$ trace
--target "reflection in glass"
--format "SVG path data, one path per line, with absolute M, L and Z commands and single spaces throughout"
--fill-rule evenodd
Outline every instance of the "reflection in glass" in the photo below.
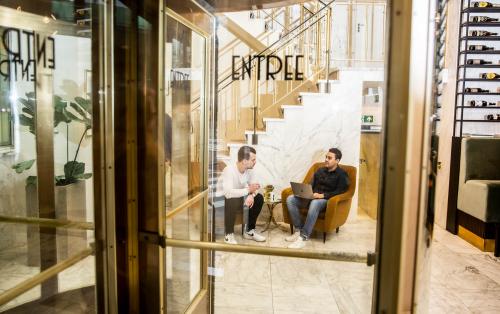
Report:
M 205 38 L 168 15 L 166 19 L 165 68 L 166 93 L 165 98 L 165 119 L 166 193 L 166 207 L 167 213 L 189 200 L 204 190 L 203 161 L 204 129 L 205 83 L 205 67 L 206 45 Z M 201 287 L 201 256 L 199 250 L 195 250 L 175 248 L 166 248 L 167 268 L 166 272 L 167 312 L 175 313 L 184 311 L 199 291 Z M 201 240 L 203 204 L 206 200 L 202 200 L 194 205 L 177 213 L 173 218 L 167 220 L 167 236 L 177 239 L 194 240 Z
M 92 71 L 98 55 L 92 52 L 101 50 L 93 44 L 90 20 L 99 18 L 102 5 L 93 4 L 91 10 L 89 2 L 67 1 L 37 1 L 17 1 L 15 5 L 8 3 L 0 5 L 0 18 L 0 62 L 1 66 L 0 89 L 0 199 L 0 216 L 42 218 L 89 222 L 94 222 L 93 204 L 92 159 L 92 90 Z M 0 294 L 52 266 L 76 255 L 89 248 L 94 241 L 94 230 L 42 227 L 35 224 L 10 224 L 0 223 Z M 63 306 L 62 299 L 70 295 L 75 307 L 67 307 L 79 312 L 95 312 L 94 303 L 95 265 L 93 256 L 88 256 L 69 268 L 6 304 L 0 306 L 0 310 L 19 306 L 19 312 L 35 312 L 40 305 L 40 298 L 51 300 L 49 308 L 56 310 Z M 56 205 L 49 207 L 38 198 L 40 190 L 54 184 L 54 197 L 41 193 Z M 41 174 L 46 164 L 54 165 L 54 177 Z M 42 110 L 54 120 L 37 118 Z M 45 93 L 49 100 L 46 107 L 41 106 Z M 46 131 L 39 131 L 42 124 Z M 38 73 L 37 66 L 44 69 Z

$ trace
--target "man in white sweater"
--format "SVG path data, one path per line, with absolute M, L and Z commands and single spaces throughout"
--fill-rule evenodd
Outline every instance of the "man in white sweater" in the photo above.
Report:
M 238 152 L 238 160 L 236 164 L 227 166 L 223 171 L 222 177 L 223 183 L 223 190 L 225 198 L 225 242 L 231 244 L 237 244 L 234 235 L 234 227 L 235 215 L 237 211 L 242 211 L 244 206 L 249 207 L 248 221 L 242 237 L 259 242 L 267 241 L 265 237 L 256 232 L 255 227 L 257 218 L 262 208 L 264 201 L 263 196 L 258 193 L 260 185 L 256 180 L 253 170 L 252 170 L 256 163 L 256 153 L 255 149 L 249 146 L 242 146 Z

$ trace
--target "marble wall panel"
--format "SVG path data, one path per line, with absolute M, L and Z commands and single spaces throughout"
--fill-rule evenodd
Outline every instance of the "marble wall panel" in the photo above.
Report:
M 257 162 L 255 170 L 261 179 L 261 184 L 273 184 L 278 192 L 289 185 L 289 181 L 301 181 L 312 163 L 323 160 L 328 148 L 337 147 L 341 149 L 343 156 L 341 163 L 354 166 L 359 169 L 360 136 L 363 81 L 383 81 L 383 71 L 361 69 L 363 70 L 344 70 L 340 72 L 339 83 L 333 85 L 332 93 L 302 93 L 302 109 L 294 108 L 285 108 L 285 119 L 280 121 L 267 121 L 266 126 L 266 134 L 259 136 L 259 142 L 255 147 L 257 151 Z M 357 211 L 357 192 L 356 192 L 349 218 L 353 218 Z M 235 162 L 238 147 L 234 146 L 231 149 L 231 162 Z

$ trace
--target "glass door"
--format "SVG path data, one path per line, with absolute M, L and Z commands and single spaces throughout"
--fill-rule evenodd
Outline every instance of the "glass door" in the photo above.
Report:
M 207 186 L 207 107 L 207 85 L 208 35 L 184 18 L 169 10 L 165 17 L 165 153 L 166 237 L 192 241 L 206 241 L 206 212 L 208 195 Z M 166 281 L 166 308 L 168 313 L 181 313 L 200 304 L 205 304 L 208 297 L 206 286 L 207 255 L 198 249 L 166 247 L 166 267 L 165 271 Z
M 286 221 L 283 201 L 267 199 L 261 213 L 267 224 L 256 228 L 266 237 L 266 241 L 256 242 L 244 236 L 242 219 L 235 224 L 234 235 L 238 244 L 225 243 L 223 227 L 224 208 L 208 195 L 208 141 L 220 139 L 210 134 L 209 115 L 212 105 L 208 96 L 215 91 L 209 90 L 211 38 L 210 33 L 200 28 L 194 14 L 179 14 L 167 8 L 164 20 L 164 85 L 165 180 L 165 204 L 166 232 L 164 240 L 165 252 L 165 309 L 167 313 L 194 312 L 233 313 L 246 310 L 257 312 L 350 312 L 394 312 L 411 311 L 415 276 L 415 249 L 422 222 L 420 218 L 427 191 L 410 188 L 422 184 L 423 158 L 426 154 L 424 141 L 410 142 L 414 138 L 423 139 L 429 128 L 420 121 L 425 121 L 427 104 L 425 100 L 412 97 L 429 88 L 421 81 L 413 79 L 410 91 L 408 83 L 418 73 L 411 61 L 415 60 L 422 70 L 426 61 L 409 56 L 412 28 L 408 22 L 412 8 L 397 0 L 391 19 L 389 48 L 393 53 L 383 68 L 368 73 L 344 72 L 348 84 L 337 89 L 335 97 L 350 103 L 362 96 L 361 80 L 382 82 L 389 96 L 382 104 L 385 116 L 378 140 L 382 143 L 380 171 L 380 188 L 376 219 L 351 215 L 329 231 L 326 224 L 327 216 L 336 216 L 328 212 L 314 226 L 316 230 L 305 249 L 290 248 L 285 238 L 291 233 L 290 218 Z M 290 147 L 272 147 L 266 152 L 265 141 L 259 141 L 257 149 L 258 163 L 268 167 L 262 171 L 276 170 L 286 174 L 286 178 L 276 176 L 261 185 L 276 185 L 285 181 L 275 193 L 287 187 L 291 179 L 302 180 L 312 165 L 317 166 L 326 158 L 321 146 L 331 139 L 332 125 L 345 129 L 335 129 L 338 139 L 330 145 L 349 145 L 350 135 L 360 133 L 359 112 L 348 111 L 338 124 L 325 119 L 343 112 L 344 106 L 333 114 L 323 110 L 331 103 L 327 102 L 311 116 L 318 117 L 316 131 L 324 126 L 325 139 L 319 144 L 308 138 L 307 146 L 294 146 L 287 164 L 280 154 Z M 356 185 L 359 154 L 346 148 L 342 163 L 351 170 L 352 185 Z M 307 115 L 299 113 L 293 125 L 281 130 L 281 143 L 293 142 L 293 131 L 302 129 L 302 119 Z M 357 194 L 353 193 L 345 206 L 337 208 L 336 212 L 356 212 Z M 235 165 L 237 150 L 232 150 L 226 164 L 220 167 Z M 302 105 L 311 106 L 321 101 L 304 97 Z M 313 155 L 305 162 L 294 157 L 305 155 L 308 149 Z M 279 124 L 281 119 L 269 119 L 269 126 Z M 366 55 L 366 44 L 355 48 Z M 420 45 L 422 57 L 427 51 L 427 45 Z M 275 206 L 282 208 L 282 217 L 272 216 L 279 213 Z M 407 173 L 407 165 L 413 165 L 414 172 Z M 353 95 L 355 86 L 359 86 L 359 95 Z M 367 16 L 362 9 L 356 18 Z M 302 162 L 300 171 L 295 167 L 295 163 Z M 358 128 L 351 133 L 346 131 L 349 127 Z M 408 128 L 410 121 L 419 128 Z M 221 121 L 210 122 L 216 125 Z
M 0 311 L 32 313 L 40 311 L 96 312 L 101 306 L 102 271 L 97 272 L 96 267 L 102 260 L 102 252 L 95 249 L 99 231 L 99 216 L 95 214 L 94 186 L 99 185 L 99 170 L 95 170 L 94 158 L 98 146 L 100 110 L 104 107 L 103 89 L 104 71 L 101 52 L 105 50 L 101 40 L 106 21 L 104 3 L 84 1 L 45 1 L 41 2 L 23 1 L 3 1 L 0 5 L 0 91 L 0 185 Z

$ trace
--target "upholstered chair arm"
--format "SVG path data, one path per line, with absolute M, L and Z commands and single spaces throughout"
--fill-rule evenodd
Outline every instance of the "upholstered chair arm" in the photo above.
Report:
M 286 199 L 291 195 L 294 193 L 290 187 L 284 189 L 281 194 L 281 201 L 282 205 L 283 217 L 285 223 L 289 223 L 291 221 L 289 217 L 288 210 L 286 203 Z
M 327 203 L 327 206 L 325 216 L 325 230 L 332 230 L 344 224 L 347 219 L 352 199 L 351 193 L 343 193 L 330 198 Z

